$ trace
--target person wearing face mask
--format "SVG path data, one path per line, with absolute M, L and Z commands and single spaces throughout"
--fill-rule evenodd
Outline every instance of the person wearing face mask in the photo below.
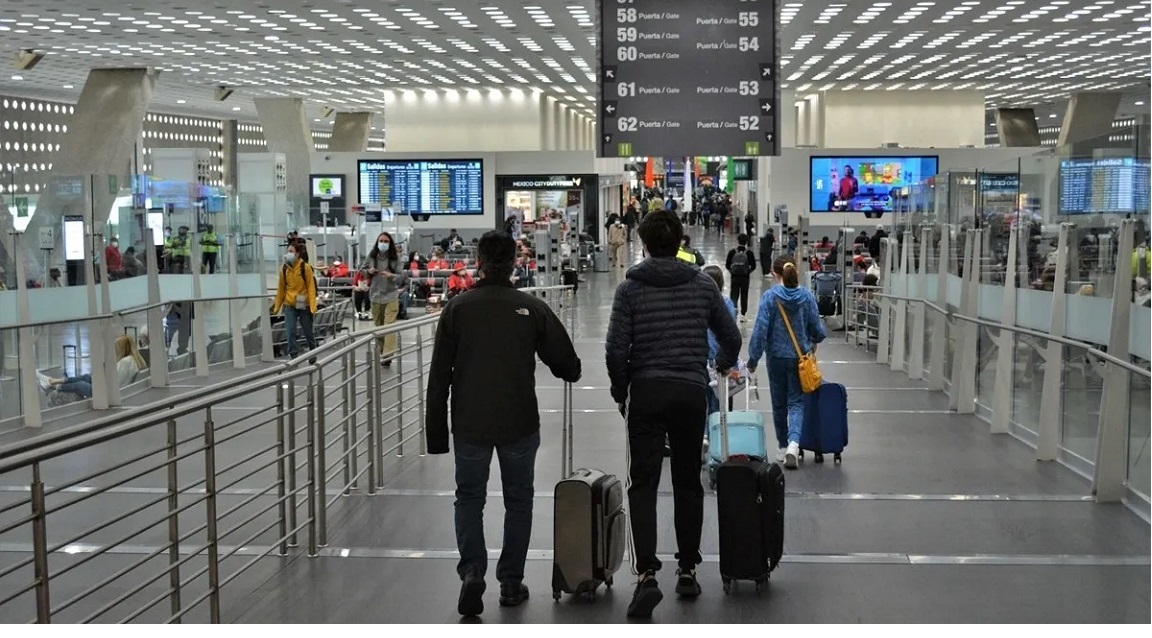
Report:
M 207 225 L 205 232 L 199 239 L 202 255 L 202 273 L 211 274 L 215 274 L 216 270 L 219 251 L 221 246 L 213 225 Z
M 191 254 L 191 250 L 188 236 L 189 230 L 186 226 L 179 227 L 177 236 L 172 239 L 169 246 L 169 256 L 171 265 L 171 269 L 174 274 L 182 274 L 190 272 L 188 269 L 188 260 Z
M 447 298 L 450 299 L 458 295 L 471 289 L 474 285 L 474 280 L 472 276 L 468 271 L 464 262 L 456 262 L 454 270 L 447 283 Z
M 394 324 L 399 314 L 399 291 L 406 278 L 395 243 L 390 233 L 382 232 L 378 237 L 375 245 L 369 253 L 367 261 L 361 269 L 369 278 L 369 295 L 371 303 L 373 324 L 379 327 Z M 397 348 L 397 334 L 391 333 L 378 339 L 378 349 L 383 367 L 390 367 Z
M 626 264 L 626 259 L 627 229 L 623 221 L 618 218 L 608 229 L 607 236 L 610 261 L 613 267 L 621 269 L 625 268 Z
M 137 257 L 135 248 L 130 246 L 123 252 L 123 268 L 125 277 L 133 277 L 145 274 L 146 270 L 142 261 Z
M 329 278 L 346 278 L 350 276 L 350 267 L 344 262 L 340 256 L 336 256 L 333 261 L 332 265 L 325 271 L 325 276 Z
M 299 323 L 309 350 L 315 349 L 317 345 L 313 330 L 313 316 L 317 310 L 317 290 L 312 268 L 301 258 L 296 245 L 292 244 L 288 246 L 280 272 L 277 289 L 277 295 L 272 308 L 272 314 L 283 312 L 285 332 L 287 339 L 287 352 L 292 359 L 299 355 L 295 329 Z
M 124 275 L 124 271 L 121 253 L 118 247 L 118 238 L 113 235 L 104 250 L 104 256 L 109 278 L 111 280 L 121 279 Z

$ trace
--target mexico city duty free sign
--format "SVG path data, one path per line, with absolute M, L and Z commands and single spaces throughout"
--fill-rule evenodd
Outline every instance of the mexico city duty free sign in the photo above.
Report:
M 778 156 L 777 0 L 599 0 L 600 16 L 598 145 L 600 157 L 656 156 L 671 157 L 711 155 L 732 156 Z

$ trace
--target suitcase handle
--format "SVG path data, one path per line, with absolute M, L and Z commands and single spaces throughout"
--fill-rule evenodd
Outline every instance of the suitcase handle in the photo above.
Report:
M 574 473 L 573 458 L 573 385 L 569 382 L 565 382 L 563 392 L 562 423 L 562 445 L 561 480 L 566 479 Z

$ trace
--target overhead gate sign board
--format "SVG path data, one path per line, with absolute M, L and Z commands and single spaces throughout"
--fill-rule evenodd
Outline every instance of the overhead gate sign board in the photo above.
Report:
M 767 156 L 779 154 L 779 99 L 777 55 L 777 0 L 599 0 L 600 29 L 599 52 L 598 148 L 600 157 Z

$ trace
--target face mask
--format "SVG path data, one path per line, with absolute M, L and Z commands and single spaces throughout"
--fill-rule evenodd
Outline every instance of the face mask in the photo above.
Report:
M 113 247 L 118 247 L 118 242 L 114 241 L 109 244 Z
M 287 264 L 293 264 L 296 262 L 297 256 L 295 253 L 287 253 L 284 258 Z
M 337 266 L 341 265 L 342 262 L 339 260 L 335 260 L 334 263 L 335 266 Z
M 378 242 L 377 247 L 380 252 L 387 252 L 390 247 L 390 242 Z

